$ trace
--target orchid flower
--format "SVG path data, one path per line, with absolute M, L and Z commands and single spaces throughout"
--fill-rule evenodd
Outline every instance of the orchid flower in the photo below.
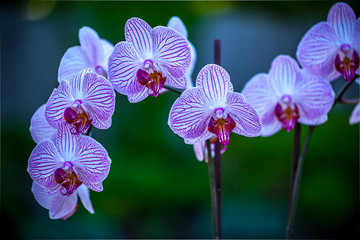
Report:
M 296 122 L 307 125 L 316 125 L 324 123 L 327 119 L 327 112 L 331 109 L 334 99 L 334 93 L 330 84 L 326 79 L 312 74 L 307 71 L 300 68 L 296 61 L 289 56 L 283 55 L 279 55 L 273 60 L 269 74 L 261 73 L 254 76 L 245 86 L 242 92 L 250 104 L 255 108 L 261 119 L 262 127 L 261 136 L 269 136 L 274 134 L 283 128 L 289 131 L 293 128 Z
M 91 201 L 90 202 L 89 190 L 86 186 L 82 185 L 77 188 L 74 193 L 68 196 L 64 195 L 59 192 L 52 193 L 48 193 L 45 188 L 41 187 L 40 185 L 33 181 L 32 187 L 32 191 L 37 202 L 43 207 L 49 210 L 49 217 L 52 219 L 63 219 L 65 220 L 71 216 L 76 211 L 78 206 L 77 201 L 79 196 L 82 203 L 87 210 L 93 215 L 94 211 Z
M 230 133 L 232 132 L 249 137 L 260 135 L 261 125 L 259 118 L 254 109 L 245 101 L 245 97 L 239 93 L 233 92 L 233 87 L 231 83 L 229 74 L 220 66 L 213 64 L 209 64 L 202 68 L 197 77 L 196 83 L 196 87 L 185 90 L 175 102 L 170 111 L 168 122 L 169 126 L 175 133 L 184 138 L 186 144 L 192 144 L 204 141 L 215 136 L 217 136 L 222 146 L 228 145 L 230 141 Z
M 60 82 L 63 80 L 71 81 L 72 77 L 82 70 L 86 68 L 93 68 L 95 72 L 107 78 L 108 60 L 113 50 L 113 44 L 104 39 L 100 39 L 96 31 L 89 27 L 85 26 L 79 30 L 79 36 L 80 46 L 75 46 L 68 49 L 65 53 L 61 60 L 60 65 L 58 71 L 58 81 Z
M 173 29 L 180 33 L 185 39 L 187 39 L 189 45 L 191 58 L 189 67 L 185 74 L 186 82 L 186 88 L 190 88 L 194 86 L 192 79 L 192 74 L 196 64 L 197 56 L 196 50 L 194 46 L 188 39 L 188 33 L 186 27 L 183 22 L 179 17 L 175 16 L 173 16 L 169 21 L 167 25 L 168 28 Z
M 58 131 L 57 137 L 55 143 L 50 140 L 45 140 L 39 143 L 34 149 L 29 157 L 28 166 L 28 171 L 32 179 L 41 187 L 46 189 L 48 193 L 54 194 L 59 193 L 66 196 L 70 196 L 83 184 L 88 188 L 95 191 L 103 191 L 102 182 L 108 175 L 111 161 L 107 152 L 100 143 L 88 136 L 82 135 L 75 135 L 70 133 L 69 126 L 63 125 Z
M 190 65 L 185 75 L 186 81 L 186 89 L 193 88 L 194 86 L 192 79 L 192 74 L 196 63 L 197 57 L 196 50 L 193 44 L 188 40 L 188 43 L 190 48 L 190 52 L 191 56 Z M 188 33 L 185 25 L 179 17 L 175 16 L 168 21 L 167 27 L 175 30 L 178 32 L 187 39 L 188 39 Z M 207 158 L 207 150 L 205 141 L 201 142 L 200 142 L 193 144 L 193 147 L 196 158 L 200 161 L 203 161 L 205 155 L 205 161 Z M 213 149 L 215 148 L 215 144 L 213 143 L 212 142 L 211 147 Z M 221 152 L 222 154 L 225 150 L 222 150 Z M 226 147 L 222 148 L 226 149 Z M 214 153 L 214 151 L 211 152 Z
M 132 18 L 125 24 L 125 37 L 126 41 L 121 42 L 116 45 L 112 54 L 109 60 L 109 78 L 115 90 L 122 94 L 127 95 L 130 102 L 140 102 L 148 96 L 157 96 L 165 83 L 171 87 L 180 88 L 185 88 L 186 84 L 185 75 L 190 63 L 190 53 L 189 46 L 186 39 L 176 31 L 166 27 L 160 26 L 153 28 L 143 20 L 138 18 Z
M 47 120 L 52 127 L 57 128 L 64 124 L 67 124 L 71 126 L 71 132 L 74 134 L 79 134 L 85 132 L 91 124 L 95 127 L 101 129 L 108 129 L 111 125 L 111 118 L 113 114 L 115 106 L 115 93 L 110 83 L 102 76 L 95 73 L 92 69 L 88 68 L 81 71 L 69 81 L 65 80 L 61 81 L 59 87 L 53 91 L 46 105 L 45 114 Z
M 360 122 L 360 103 L 357 103 L 357 104 L 353 110 L 350 117 L 349 122 L 352 125 Z M 355 81 L 356 83 L 360 85 L 360 78 L 357 78 Z
M 31 119 L 30 130 L 31 135 L 33 139 L 36 143 L 39 143 L 44 140 L 51 140 L 55 141 L 57 132 L 57 129 L 51 126 L 48 122 L 45 117 L 45 112 L 46 104 L 43 104 L 42 106 L 38 108 L 34 114 Z
M 329 81 L 333 80 L 342 75 L 345 80 L 349 82 L 354 81 L 356 74 L 360 74 L 359 65 L 360 43 L 360 18 L 356 19 L 354 11 L 345 3 L 336 3 L 330 10 L 328 14 L 327 22 L 320 22 L 313 26 L 303 37 L 298 46 L 297 53 L 297 57 L 302 67 L 319 76 L 326 77 Z

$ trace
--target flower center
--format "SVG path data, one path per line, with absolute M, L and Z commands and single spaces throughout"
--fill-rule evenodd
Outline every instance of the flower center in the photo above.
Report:
M 148 92 L 149 96 L 157 97 L 160 91 L 163 87 L 167 77 L 163 77 L 161 72 L 156 70 L 151 60 L 146 60 L 144 63 L 144 70 L 140 68 L 137 72 L 137 81 L 142 85 L 148 88 Z
M 224 146 L 228 145 L 230 141 L 230 132 L 235 128 L 236 124 L 236 123 L 230 116 L 230 115 L 225 116 L 224 111 L 225 110 L 221 108 L 217 108 L 214 112 L 214 116 L 212 116 L 208 125 L 208 130 L 216 135 L 219 140 L 221 145 Z
M 274 110 L 275 115 L 282 124 L 283 128 L 289 131 L 294 127 L 299 117 L 299 111 L 297 105 L 294 103 L 289 95 L 284 95 L 277 104 Z
M 54 173 L 53 177 L 56 183 L 61 184 L 62 188 L 60 192 L 61 192 L 62 195 L 70 196 L 82 183 L 76 173 L 71 162 L 65 162 L 63 167 L 61 168 L 57 168 Z
M 80 100 L 76 100 L 73 105 L 72 107 L 67 107 L 64 112 L 63 116 L 66 122 L 72 125 L 71 129 L 70 129 L 72 134 L 79 134 L 87 130 L 87 128 L 91 125 L 92 119 L 89 119 L 89 115 L 87 113 L 81 105 L 81 101 Z
M 355 79 L 355 73 L 356 71 L 359 67 L 359 56 L 357 52 L 347 44 L 343 44 L 340 48 L 340 50 L 336 56 L 334 62 L 335 67 L 337 71 L 341 73 L 343 77 L 346 81 L 351 82 Z

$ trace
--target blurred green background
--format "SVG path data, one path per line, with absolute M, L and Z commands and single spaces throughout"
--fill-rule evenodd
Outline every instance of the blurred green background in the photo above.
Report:
M 113 161 L 109 176 L 103 183 L 104 192 L 91 192 L 91 198 L 95 211 L 94 215 L 89 214 L 81 204 L 75 214 L 67 220 L 50 220 L 47 211 L 36 202 L 31 192 L 31 179 L 26 170 L 28 158 L 35 145 L 29 131 L 30 119 L 38 107 L 47 101 L 53 89 L 57 87 L 57 70 L 62 56 L 68 48 L 79 44 L 78 31 L 82 26 L 89 26 L 96 30 L 100 36 L 115 44 L 124 40 L 124 24 L 130 17 L 140 17 L 152 26 L 165 25 L 172 16 L 179 16 L 187 26 L 190 41 L 196 46 L 198 57 L 193 79 L 204 65 L 213 62 L 213 39 L 221 39 L 222 65 L 229 73 L 235 90 L 240 92 L 247 81 L 256 73 L 268 72 L 272 59 L 279 54 L 286 54 L 294 57 L 298 43 L 306 31 L 317 22 L 325 20 L 334 1 L 283 2 L 203 1 L 134 1 L 111 1 L 107 2 L 85 1 L 14 1 L 1 4 L 1 213 L 2 235 L 20 239 L 55 238 L 212 238 L 209 183 L 206 163 L 196 161 L 192 147 L 171 131 L 167 124 L 169 110 L 177 96 L 171 92 L 131 105 L 125 96 L 117 94 L 115 111 L 111 128 L 107 130 L 93 129 L 93 137 L 106 148 Z M 330 113 L 326 123 L 316 128 L 305 159 L 295 234 L 296 238 L 333 238 L 360 237 L 359 204 L 359 124 L 350 126 L 348 120 L 354 105 L 338 105 Z M 282 131 L 268 138 L 248 138 L 235 134 L 231 135 L 231 143 L 222 159 L 222 213 L 224 238 L 284 238 L 287 220 L 290 166 L 293 132 Z M 353 84 L 345 96 L 349 98 L 359 97 L 359 85 Z M 360 17 L 359 4 L 354 1 L 346 1 Z M 343 85 L 343 79 L 332 82 L 335 92 Z M 307 126 L 302 126 L 302 138 L 306 136 Z

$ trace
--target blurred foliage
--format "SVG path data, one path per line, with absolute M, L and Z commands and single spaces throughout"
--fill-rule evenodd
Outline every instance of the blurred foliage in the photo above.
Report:
M 28 130 L 32 114 L 42 102 L 29 111 L 25 109 L 16 109 L 20 114 L 14 116 L 2 111 L 1 120 L 1 215 L 4 233 L 15 238 L 211 238 L 211 218 L 208 173 L 205 163 L 197 161 L 191 145 L 186 145 L 182 139 L 173 133 L 167 125 L 168 112 L 177 95 L 168 92 L 156 98 L 149 98 L 137 104 L 130 104 L 125 96 L 117 94 L 113 124 L 109 130 L 94 129 L 92 136 L 106 148 L 112 160 L 111 172 L 104 182 L 104 192 L 91 192 L 91 198 L 95 211 L 94 215 L 89 214 L 81 204 L 75 214 L 67 220 L 50 220 L 47 211 L 36 202 L 31 192 L 31 179 L 26 171 L 28 158 L 35 145 Z M 231 134 L 231 143 L 222 159 L 223 238 L 284 238 L 287 219 L 287 207 L 293 132 L 281 131 L 270 137 L 247 138 L 235 134 Z M 350 126 L 347 121 L 354 106 L 337 105 L 329 115 L 329 121 L 316 128 L 305 159 L 299 203 L 296 234 L 299 238 L 338 238 L 354 235 L 359 228 L 359 124 Z M 172 15 L 180 16 L 191 33 L 202 29 L 192 29 L 191 24 L 198 18 L 237 9 L 246 9 L 255 13 L 268 12 L 286 15 L 314 15 L 323 20 L 334 2 L 247 2 L 237 1 L 227 2 L 185 1 L 129 2 L 61 1 L 56 3 L 49 15 L 35 22 L 27 21 L 25 12 L 27 1 L 2 4 L 1 10 L 9 19 L 2 17 L 2 28 L 7 34 L 38 24 L 46 24 L 59 29 L 59 55 L 46 57 L 60 59 L 67 48 L 78 44 L 77 30 L 84 25 L 92 26 L 103 38 L 115 43 L 124 39 L 123 27 L 127 19 L 135 16 L 145 19 L 151 26 L 165 25 Z M 1 98 L 9 89 L 7 83 L 13 81 L 21 83 L 15 87 L 21 88 L 22 81 L 32 81 L 37 76 L 31 76 L 27 79 L 17 79 L 15 74 L 14 79 L 2 78 Z M 52 74 L 56 80 L 57 66 L 47 66 L 45 61 L 38 63 L 39 68 L 52 68 Z M 32 94 L 50 94 L 52 89 L 34 89 Z M 2 68 L 2 72 L 17 72 L 19 68 Z M 302 140 L 306 137 L 307 126 L 302 126 Z M 13 103 L 1 101 L 2 108 Z M 14 57 L 26 57 L 26 52 Z M 52 85 L 56 87 L 57 81 L 53 80 Z

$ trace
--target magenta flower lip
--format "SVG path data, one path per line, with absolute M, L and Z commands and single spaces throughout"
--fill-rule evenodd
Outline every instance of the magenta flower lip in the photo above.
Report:
M 340 2 L 342 3 L 337 3 L 330 9 L 326 22 L 320 22 L 316 24 L 308 30 L 299 43 L 296 55 L 302 67 L 315 74 L 326 78 L 331 81 L 342 75 L 345 80 L 349 82 L 353 81 L 356 75 L 360 74 L 359 64 L 360 44 L 360 18 L 356 19 L 354 11 L 346 3 Z
M 300 68 L 297 62 L 289 56 L 285 55 L 279 55 L 273 61 L 268 74 L 262 73 L 255 75 L 245 86 L 242 92 L 245 96 L 248 102 L 255 108 L 261 119 L 262 125 L 261 136 L 270 136 L 276 133 L 282 128 L 289 131 L 293 128 L 296 122 L 307 125 L 316 125 L 324 123 L 327 119 L 327 114 L 333 105 L 334 97 L 334 93 L 330 84 L 326 79 L 315 75 L 306 70 Z
M 181 34 L 174 30 L 169 28 L 160 26 L 153 28 L 143 20 L 138 18 L 130 18 L 125 25 L 125 37 L 126 41 L 120 42 L 115 46 L 112 54 L 109 59 L 109 79 L 115 90 L 122 94 L 127 95 L 130 102 L 139 102 L 149 96 L 157 96 L 165 83 L 170 86 L 178 88 L 185 88 L 186 84 L 185 74 L 190 64 L 190 51 L 188 42 Z
M 239 93 L 233 92 L 233 87 L 231 83 L 229 74 L 220 66 L 213 64 L 209 64 L 202 68 L 197 77 L 196 83 L 196 87 L 185 90 L 173 105 L 170 111 L 168 123 L 170 127 L 175 133 L 184 138 L 186 144 L 192 144 L 202 142 L 212 137 L 217 136 L 222 145 L 228 145 L 230 141 L 230 132 L 232 132 L 249 137 L 257 136 L 260 134 L 261 124 L 258 116 L 255 110 L 245 101 L 245 97 Z

